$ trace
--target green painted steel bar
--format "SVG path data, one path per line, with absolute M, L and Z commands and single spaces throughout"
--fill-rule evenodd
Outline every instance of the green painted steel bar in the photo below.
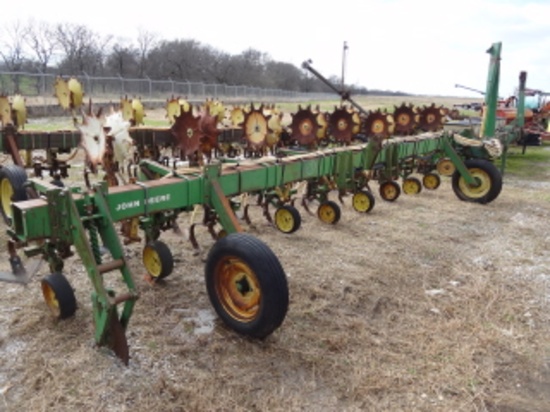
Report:
M 204 170 L 196 169 L 184 174 L 177 174 L 172 170 L 147 160 L 142 162 L 141 166 L 160 178 L 123 186 L 110 188 L 105 195 L 106 208 L 113 222 L 173 210 L 190 210 L 194 205 L 203 204 L 219 208 L 221 204 L 214 205 L 212 201 L 212 181 L 218 181 L 222 196 L 230 197 L 241 194 L 272 189 L 282 187 L 286 184 L 328 176 L 336 177 L 341 186 L 354 179 L 356 169 L 371 170 L 376 163 L 387 162 L 393 171 L 399 162 L 397 153 L 411 154 L 415 147 L 423 149 L 417 151 L 419 156 L 424 151 L 431 153 L 441 150 L 443 140 L 450 146 L 450 137 L 444 134 L 432 139 L 426 139 L 419 144 L 415 142 L 386 143 L 377 153 L 375 140 L 367 144 L 324 150 L 307 154 L 287 157 L 269 162 L 256 163 L 252 161 L 234 164 L 206 166 Z M 12 234 L 24 240 L 30 240 L 51 237 L 53 228 L 47 201 L 43 199 L 35 199 L 13 204 L 14 223 Z M 71 193 L 74 199 L 75 206 L 82 216 L 85 211 L 85 196 L 81 193 Z M 44 185 L 37 179 L 31 179 L 39 191 L 48 191 L 51 186 Z M 411 146 L 406 150 L 399 151 L 400 145 Z M 460 157 L 456 156 L 452 160 L 457 163 L 462 163 Z M 226 212 L 216 210 L 221 214 Z M 95 198 L 93 192 L 90 197 Z
M 501 41 L 493 44 L 487 51 L 491 56 L 489 65 L 489 69 L 485 97 L 485 107 L 483 113 L 483 119 L 480 132 L 480 138 L 491 138 L 495 136 L 496 120 L 496 111 L 498 100 L 498 93 L 500 74 L 500 65 L 502 45 Z

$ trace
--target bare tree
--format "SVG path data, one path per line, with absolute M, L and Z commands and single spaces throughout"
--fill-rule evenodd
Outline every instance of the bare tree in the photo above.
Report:
M 149 54 L 148 60 L 156 63 L 151 65 L 150 72 L 155 78 L 170 78 L 174 80 L 207 81 L 212 78 L 207 68 L 210 61 L 210 56 L 211 52 L 209 48 L 201 45 L 201 43 L 195 40 L 175 40 L 177 41 L 163 42 L 153 50 Z
M 27 35 L 25 41 L 37 60 L 39 72 L 46 73 L 49 65 L 54 55 L 58 49 L 59 44 L 56 38 L 54 27 L 45 22 L 36 22 L 31 19 L 27 24 Z
M 12 24 L 4 26 L 2 30 L 3 34 L 0 37 L 2 40 L 0 44 L 0 55 L 4 62 L 5 66 L 9 71 L 16 72 L 21 71 L 26 60 L 24 46 L 24 40 L 26 33 L 26 26 L 19 21 L 17 21 Z M 20 93 L 20 77 L 17 75 L 12 78 L 14 83 L 13 88 L 15 93 Z
M 265 87 L 267 87 L 295 91 L 299 90 L 304 75 L 297 67 L 291 64 L 282 62 L 270 61 L 265 64 L 265 70 L 264 74 L 265 82 Z
M 109 72 L 124 77 L 135 77 L 139 72 L 139 67 L 138 63 L 139 57 L 139 51 L 133 47 L 117 43 L 112 47 L 111 53 L 106 58 L 106 67 Z
M 104 60 L 108 46 L 112 39 L 112 36 L 102 37 L 88 29 L 86 26 L 67 23 L 57 25 L 55 31 L 55 36 L 65 54 L 63 61 L 59 65 L 61 70 L 73 74 L 80 73 L 85 71 L 91 74 L 100 74 L 104 65 Z
M 145 76 L 146 70 L 147 56 L 150 51 L 156 46 L 158 37 L 157 34 L 148 31 L 142 28 L 140 28 L 138 32 L 138 40 L 137 38 L 139 56 L 138 57 L 138 75 L 141 79 Z

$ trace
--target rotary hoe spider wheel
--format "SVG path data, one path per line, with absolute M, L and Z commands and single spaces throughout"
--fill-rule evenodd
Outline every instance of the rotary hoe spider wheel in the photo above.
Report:
M 248 143 L 249 148 L 254 151 L 259 151 L 263 150 L 267 142 L 267 136 L 270 131 L 268 123 L 271 116 L 265 116 L 263 113 L 263 106 L 257 109 L 256 110 L 252 104 L 250 111 L 245 114 L 243 125 L 243 134 Z
M 71 78 L 67 81 L 60 77 L 59 76 L 56 80 L 54 87 L 55 94 L 61 107 L 65 109 L 76 109 L 82 106 L 84 93 L 81 85 L 79 81 L 75 78 Z
M 402 135 L 409 135 L 413 133 L 418 125 L 417 120 L 417 114 L 413 105 L 411 104 L 407 105 L 404 103 L 398 107 L 396 105 L 393 115 L 395 123 L 395 134 Z
M 335 140 L 341 143 L 350 143 L 353 137 L 353 133 L 354 125 L 353 116 L 345 107 L 339 108 L 335 107 L 335 111 L 330 114 L 329 122 L 330 130 L 331 134 Z
M 365 134 L 369 137 L 376 137 L 387 138 L 391 135 L 390 130 L 392 126 L 392 122 L 390 122 L 390 116 L 389 114 L 378 109 L 376 111 L 370 112 L 365 120 L 364 125 Z
M 217 114 L 213 115 L 210 111 L 209 106 L 206 106 L 205 111 L 201 112 L 200 117 L 199 123 L 199 128 L 202 135 L 201 138 L 200 149 L 209 159 L 212 155 L 212 151 L 217 148 L 218 140 L 219 136 L 221 132 L 217 127 L 218 122 L 218 118 Z
M 304 109 L 300 105 L 297 112 L 292 117 L 292 121 L 290 126 L 291 130 L 291 140 L 296 140 L 301 146 L 308 146 L 312 145 L 316 142 L 319 125 L 317 121 L 317 116 L 311 110 L 310 106 Z
M 222 122 L 225 116 L 225 108 L 222 102 L 218 100 L 211 99 L 207 99 L 205 103 L 205 107 L 208 111 L 210 115 L 215 116 L 217 120 L 217 122 Z
M 193 113 L 192 108 L 186 111 L 181 111 L 180 115 L 175 118 L 175 122 L 171 129 L 172 134 L 181 149 L 184 156 L 190 156 L 199 151 L 202 134 L 200 130 L 200 116 L 195 116 Z
M 246 112 L 242 107 L 238 106 L 234 106 L 231 110 L 229 114 L 229 116 L 231 123 L 232 127 L 238 128 L 242 127 L 243 124 L 245 119 L 246 113 Z
M 268 128 L 270 129 L 270 133 L 268 133 L 266 143 L 267 141 L 267 146 L 271 149 L 275 148 L 279 143 L 283 130 L 282 121 L 283 117 L 283 113 L 278 113 L 272 112 L 272 114 L 268 121 Z
M 329 115 L 327 112 L 322 112 L 318 104 L 315 110 L 316 121 L 319 127 L 316 134 L 317 140 L 321 141 L 321 142 L 326 140 L 328 135 Z
M 429 106 L 424 106 L 424 108 L 420 110 L 419 117 L 419 126 L 422 130 L 427 131 L 436 131 L 440 130 L 443 126 L 444 120 L 444 116 L 443 112 L 442 107 L 436 107 L 434 102 Z
M 357 135 L 357 134 L 361 133 L 362 121 L 359 111 L 353 110 L 351 111 L 352 115 L 352 119 L 354 124 L 352 131 L 353 135 Z
M 182 110 L 189 111 L 190 105 L 186 99 L 172 97 L 171 99 L 167 100 L 166 106 L 165 106 L 167 114 L 166 116 L 168 119 L 170 124 L 175 124 L 175 118 L 179 116 Z

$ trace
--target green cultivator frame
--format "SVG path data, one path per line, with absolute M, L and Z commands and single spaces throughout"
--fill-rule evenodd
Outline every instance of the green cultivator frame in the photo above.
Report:
M 73 315 L 76 309 L 75 294 L 64 272 L 64 260 L 77 252 L 93 286 L 92 297 L 96 344 L 109 346 L 125 363 L 130 359 L 126 333 L 139 292 L 133 278 L 116 225 L 122 223 L 129 241 L 136 240 L 139 229 L 144 234 L 143 263 L 152 281 L 167 277 L 173 271 L 174 261 L 169 246 L 161 240 L 162 231 L 177 227 L 180 215 L 193 212 L 198 205 L 204 209 L 204 221 L 216 239 L 205 264 L 205 283 L 211 303 L 225 324 L 239 333 L 262 339 L 276 330 L 284 322 L 289 302 L 289 292 L 285 273 L 277 257 L 264 242 L 244 232 L 248 221 L 244 196 L 256 196 L 267 210 L 268 204 L 276 207 L 273 223 L 281 232 L 292 233 L 300 227 L 300 214 L 294 206 L 300 187 L 305 188 L 301 203 L 306 207 L 314 201 L 318 204 L 317 214 L 322 222 L 333 224 L 340 218 L 340 207 L 328 197 L 334 191 L 340 200 L 350 197 L 354 210 L 362 213 L 369 212 L 374 205 L 374 196 L 369 185 L 372 181 L 379 182 L 379 195 L 386 201 L 395 201 L 403 188 L 406 193 L 418 193 L 422 188 L 435 189 L 441 184 L 440 176 L 450 176 L 453 190 L 460 200 L 487 203 L 496 199 L 502 188 L 502 176 L 491 160 L 500 154 L 498 141 L 472 139 L 446 131 L 392 139 L 372 138 L 368 143 L 295 153 L 281 152 L 278 157 L 224 161 L 216 158 L 205 166 L 176 169 L 148 160 L 141 160 L 136 183 L 110 187 L 104 182 L 93 185 L 91 189 L 60 187 L 37 178 L 28 179 L 25 169 L 19 165 L 8 165 L 0 169 L 0 186 L 3 210 L 10 225 L 8 249 L 12 272 L 1 274 L 2 280 L 25 283 L 35 268 L 23 258 L 47 260 L 50 274 L 41 281 L 45 301 L 59 319 Z M 235 211 L 244 211 L 244 219 L 238 219 Z M 215 225 L 223 227 L 218 234 L 212 230 Z

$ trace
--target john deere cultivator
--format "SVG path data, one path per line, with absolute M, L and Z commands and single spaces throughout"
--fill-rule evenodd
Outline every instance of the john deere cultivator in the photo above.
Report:
M 75 294 L 64 272 L 64 260 L 77 252 L 93 286 L 92 299 L 97 345 L 109 345 L 123 361 L 128 362 L 129 352 L 125 333 L 139 294 L 125 256 L 123 244 L 143 240 L 143 263 L 152 281 L 168 277 L 175 266 L 169 246 L 160 237 L 165 230 L 178 227 L 178 218 L 200 206 L 204 209 L 203 223 L 217 240 L 209 252 L 205 268 L 205 282 L 212 305 L 224 323 L 241 334 L 262 338 L 272 333 L 282 324 L 288 308 L 289 296 L 285 273 L 278 259 L 266 244 L 243 231 L 248 219 L 246 198 L 254 197 L 279 230 L 290 234 L 299 228 L 301 217 L 294 204 L 299 197 L 307 210 L 315 201 L 319 219 L 333 225 L 340 217 L 339 204 L 329 199 L 329 193 L 336 193 L 341 202 L 349 196 L 356 212 L 369 212 L 374 205 L 374 196 L 368 184 L 375 180 L 379 185 L 379 194 L 384 200 L 395 201 L 401 192 L 418 194 L 422 187 L 435 190 L 440 184 L 440 175 L 451 176 L 453 191 L 462 200 L 485 203 L 495 200 L 503 187 L 501 175 L 490 159 L 500 154 L 500 143 L 493 139 L 473 139 L 439 129 L 441 110 L 431 105 L 421 115 L 408 105 L 397 107 L 391 122 L 387 113 L 355 111 L 340 106 L 329 117 L 315 110 L 301 108 L 294 114 L 290 130 L 285 132 L 272 108 L 233 109 L 229 116 L 231 122 L 241 127 L 217 128 L 222 117 L 215 106 L 208 106 L 197 116 L 183 100 L 169 101 L 169 113 L 174 125 L 169 129 L 127 128 L 140 152 L 139 165 L 129 184 L 115 184 L 109 180 L 71 188 L 35 177 L 28 178 L 23 163 L 0 168 L 0 186 L 3 212 L 9 225 L 8 251 L 12 272 L 2 274 L 3 281 L 26 282 L 32 274 L 31 264 L 24 264 L 22 257 L 47 260 L 50 273 L 41 282 L 45 301 L 59 319 L 72 316 L 76 309 Z M 100 116 L 94 116 L 90 111 L 79 129 L 84 140 L 88 134 L 94 138 L 84 141 L 89 165 L 105 164 L 105 154 L 112 156 Z M 2 142 L 26 149 L 43 142 L 31 134 L 17 133 L 9 129 L 3 131 Z M 161 161 L 160 149 L 174 143 L 185 166 Z M 77 147 L 72 133 L 68 139 L 61 138 L 56 144 Z M 115 226 L 118 222 L 122 227 L 122 241 Z M 272 219 L 268 211 L 269 206 L 276 208 Z M 147 151 L 159 151 L 148 159 Z M 425 131 L 414 135 L 418 125 Z M 236 210 L 242 211 L 242 219 L 237 219 Z M 400 137 L 387 138 L 396 132 Z

